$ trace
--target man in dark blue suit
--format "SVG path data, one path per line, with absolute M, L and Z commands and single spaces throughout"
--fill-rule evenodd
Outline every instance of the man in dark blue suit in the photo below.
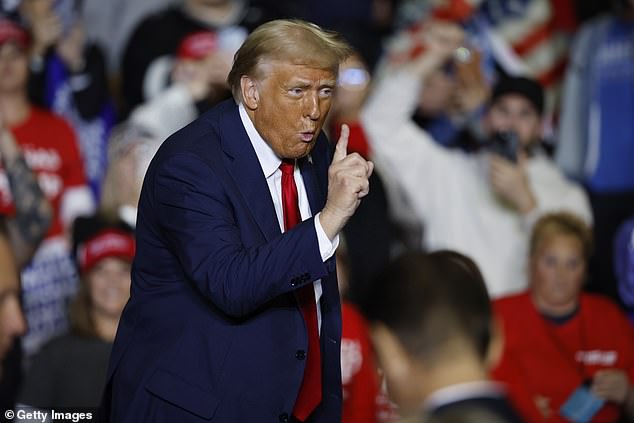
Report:
M 108 422 L 209 422 L 246 423 L 301 421 L 339 423 L 341 406 L 340 355 L 341 316 L 333 256 L 340 231 L 368 191 L 368 179 L 374 166 L 355 154 L 346 154 L 348 128 L 344 129 L 333 156 L 321 129 L 330 106 L 339 64 L 351 51 L 337 36 L 307 22 L 279 20 L 262 25 L 249 36 L 236 55 L 228 80 L 235 100 L 224 102 L 169 138 L 158 151 L 147 172 L 139 204 L 137 234 L 137 254 L 133 265 L 131 297 L 124 311 L 113 348 L 101 416 Z

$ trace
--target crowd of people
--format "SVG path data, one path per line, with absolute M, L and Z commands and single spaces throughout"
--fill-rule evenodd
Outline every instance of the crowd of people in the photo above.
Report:
M 159 284 L 164 276 L 191 281 L 225 273 L 226 268 L 206 270 L 205 248 L 222 255 L 239 240 L 248 249 L 259 243 L 267 247 L 280 228 L 295 255 L 304 251 L 299 236 L 310 225 L 291 231 L 272 184 L 285 183 L 276 161 L 292 159 L 299 198 L 298 220 L 313 220 L 323 263 L 313 268 L 319 332 L 338 334 L 342 340 L 321 347 L 323 363 L 338 357 L 343 385 L 343 422 L 389 423 L 411 415 L 418 421 L 497 421 L 508 422 L 623 421 L 634 416 L 634 75 L 634 0 L 588 1 L 560 0 L 375 0 L 329 3 L 252 0 L 158 0 L 143 2 L 103 2 L 96 0 L 15 0 L 0 4 L 0 293 L 0 407 L 97 407 L 103 400 L 104 387 L 144 379 L 153 395 L 201 416 L 227 413 L 243 399 L 226 399 L 225 407 L 200 406 L 182 393 L 191 389 L 182 376 L 203 377 L 194 363 L 204 363 L 212 373 L 222 370 L 199 356 L 206 352 L 240 373 L 280 351 L 261 349 L 290 334 L 277 329 L 266 342 L 259 338 L 259 359 L 238 365 L 241 350 L 227 360 L 228 350 L 200 338 L 189 351 L 171 347 L 155 355 L 154 329 L 184 337 L 199 328 L 227 331 L 238 323 L 261 333 L 283 320 L 288 291 L 276 286 L 277 300 L 264 287 L 248 289 L 250 303 L 225 287 L 219 303 L 212 286 L 177 289 Z M 229 104 L 238 105 L 232 125 L 243 125 L 262 166 L 266 184 L 234 176 L 221 189 L 203 187 L 203 181 L 227 178 L 233 169 L 208 158 L 195 141 L 204 134 L 223 140 Z M 245 53 L 256 27 L 288 18 L 300 18 L 337 32 L 344 42 L 304 40 L 267 47 L 265 35 Z M 294 76 L 320 80 L 318 107 L 276 99 L 280 91 L 262 83 L 257 68 L 271 56 L 276 59 L 270 69 L 282 88 Z M 282 136 L 295 114 L 305 114 L 329 140 L 312 133 L 306 151 L 298 152 Z M 247 193 L 260 222 L 250 221 L 235 205 L 219 207 L 221 200 L 234 201 L 230 183 Z M 327 189 L 305 175 L 304 155 L 320 178 L 331 149 L 335 152 Z M 344 174 L 360 185 L 344 219 L 333 204 L 345 198 Z M 256 260 L 221 256 L 219 267 L 244 263 L 240 275 L 270 268 Z M 147 374 L 138 364 L 164 363 L 170 353 L 189 366 Z M 137 318 L 160 320 L 157 311 L 180 313 L 160 328 L 135 329 Z M 244 147 L 219 143 L 213 154 L 245 155 Z M 331 284 L 335 248 L 342 308 Z M 124 361 L 123 342 L 138 348 L 138 363 Z M 324 391 L 328 396 L 337 372 L 324 366 Z M 223 232 L 228 208 L 241 233 Z M 180 395 L 162 387 L 180 371 Z M 186 198 L 190 195 L 220 215 L 215 220 Z M 206 225 L 218 232 L 220 248 L 205 238 Z M 250 397 L 244 416 L 266 408 Z M 209 133 L 190 122 L 221 121 Z M 300 370 L 294 368 L 277 381 L 287 387 Z M 248 377 L 242 382 L 268 392 L 262 379 Z M 113 345 L 119 372 L 107 371 Z M 178 311 L 168 295 L 192 302 Z M 295 410 L 285 410 L 279 421 L 295 421 Z M 302 364 L 305 350 L 286 345 Z M 143 181 L 158 150 L 160 154 L 144 188 Z M 340 313 L 344 332 L 338 333 L 333 313 Z M 327 397 L 321 417 L 334 415 Z M 203 158 L 219 168 L 206 175 Z M 268 184 L 273 203 L 260 199 Z M 267 219 L 282 223 L 278 229 L 262 223 Z M 105 399 L 115 405 L 123 390 Z M 250 63 L 248 55 L 261 54 L 261 62 Z M 193 329 L 184 324 L 189 318 L 200 320 Z M 268 171 L 262 156 L 276 162 Z M 322 189 L 322 203 L 310 196 Z M 335 64 L 336 88 L 329 80 Z

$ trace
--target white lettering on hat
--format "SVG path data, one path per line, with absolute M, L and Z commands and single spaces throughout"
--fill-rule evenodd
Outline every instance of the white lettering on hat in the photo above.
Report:
M 93 240 L 88 242 L 86 246 L 88 254 L 95 256 L 102 254 L 105 251 L 125 251 L 128 247 L 129 243 L 128 239 L 123 236 L 116 234 L 105 234 Z

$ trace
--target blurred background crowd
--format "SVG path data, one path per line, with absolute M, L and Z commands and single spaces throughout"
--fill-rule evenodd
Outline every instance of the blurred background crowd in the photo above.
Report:
M 302 18 L 342 34 L 357 52 L 342 65 L 328 125 L 329 138 L 336 141 L 342 122 L 351 126 L 350 149 L 375 162 L 371 191 L 345 229 L 338 257 L 344 305 L 342 364 L 344 391 L 344 422 L 390 422 L 399 412 L 382 385 L 366 321 L 358 310 L 372 309 L 383 268 L 404 251 L 454 250 L 471 258 L 480 270 L 506 343 L 490 376 L 508 384 L 510 396 L 527 421 L 565 421 L 558 412 L 573 387 L 589 379 L 606 404 L 594 418 L 606 422 L 634 416 L 630 387 L 634 382 L 634 200 L 634 0 L 173 0 L 3 0 L 0 5 L 0 354 L 0 404 L 6 409 L 17 403 L 35 407 L 97 406 L 119 316 L 128 298 L 137 204 L 144 173 L 155 151 L 167 137 L 230 95 L 226 82 L 234 54 L 249 32 L 260 24 L 275 18 Z M 545 384 L 549 374 L 561 374 Z

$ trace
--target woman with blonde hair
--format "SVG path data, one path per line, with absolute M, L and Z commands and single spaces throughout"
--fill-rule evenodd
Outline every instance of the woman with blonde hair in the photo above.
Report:
M 578 217 L 569 213 L 559 212 L 543 216 L 534 227 L 530 243 L 529 278 L 529 289 L 525 292 L 499 299 L 494 302 L 494 311 L 502 323 L 505 345 L 501 361 L 492 373 L 495 378 L 508 384 L 510 396 L 528 422 L 566 422 L 571 421 L 616 422 L 623 416 L 634 417 L 634 334 L 631 326 L 620 309 L 608 299 L 582 291 L 592 243 L 590 228 Z

